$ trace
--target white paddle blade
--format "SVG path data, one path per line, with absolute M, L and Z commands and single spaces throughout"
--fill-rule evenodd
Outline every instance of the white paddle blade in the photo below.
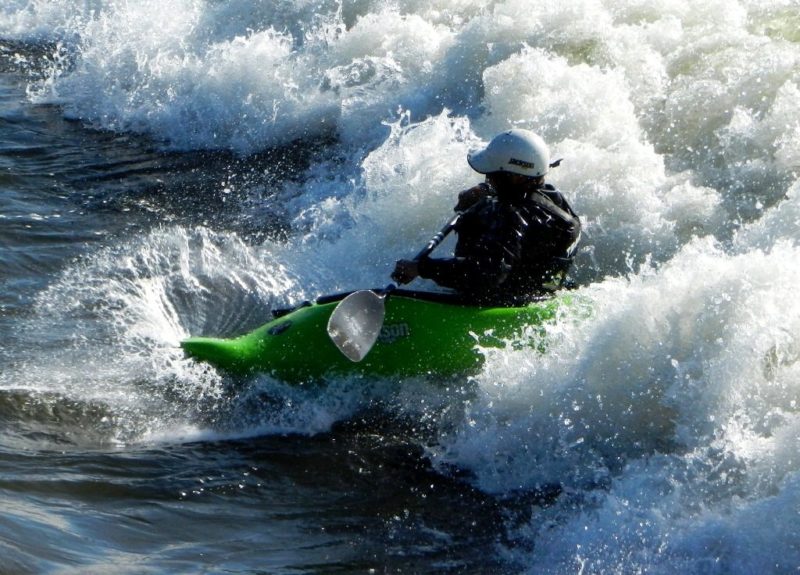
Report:
M 328 335 L 339 350 L 349 359 L 354 362 L 360 362 L 367 355 L 374 345 L 379 335 L 383 325 L 385 312 L 384 298 L 369 289 L 350 294 L 339 303 L 333 311 L 329 319 L 327 329 Z

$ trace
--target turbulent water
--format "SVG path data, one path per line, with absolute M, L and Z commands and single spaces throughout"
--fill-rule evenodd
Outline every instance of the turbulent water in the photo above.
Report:
M 446 0 L 173 0 L 3 0 L 0 17 L 0 573 L 170 572 L 287 573 L 795 573 L 800 567 L 800 182 L 800 4 L 795 0 L 577 0 L 569 2 Z M 189 334 L 238 334 L 263 322 L 271 310 L 325 293 L 387 283 L 394 260 L 414 254 L 449 217 L 458 191 L 480 180 L 464 161 L 467 152 L 513 125 L 538 131 L 564 161 L 550 176 L 582 216 L 585 233 L 576 268 L 576 302 L 548 331 L 546 355 L 527 349 L 490 350 L 481 373 L 458 380 L 370 381 L 340 379 L 294 388 L 262 376 L 236 380 L 182 357 L 177 343 Z

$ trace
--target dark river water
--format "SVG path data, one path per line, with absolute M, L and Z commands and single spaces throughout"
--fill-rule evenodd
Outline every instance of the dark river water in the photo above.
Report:
M 115 420 L 132 417 L 115 399 L 87 398 L 74 387 L 97 385 L 98 376 L 72 371 L 65 377 L 57 360 L 68 346 L 71 354 L 94 353 L 91 343 L 75 343 L 99 330 L 91 321 L 109 321 L 86 310 L 50 321 L 42 297 L 72 297 L 57 278 L 82 258 L 128 237 L 143 236 L 165 222 L 208 225 L 256 238 L 271 224 L 226 217 L 223 202 L 213 196 L 217 181 L 241 170 L 244 161 L 224 156 L 158 153 L 136 138 L 89 131 L 79 123 L 65 120 L 59 108 L 26 103 L 23 78 L 11 71 L 0 75 L 0 324 L 2 387 L 0 391 L 0 571 L 5 574 L 78 572 L 299 573 L 434 572 L 503 572 L 492 549 L 504 532 L 502 513 L 493 499 L 479 494 L 462 481 L 433 472 L 417 442 L 404 439 L 407 422 L 379 422 L 379 407 L 316 435 L 269 434 L 241 439 L 117 443 Z M 134 366 L 116 371 L 109 388 L 124 386 L 126 394 L 149 393 Z M 150 419 L 145 400 L 132 399 L 141 419 Z M 95 361 L 116 359 L 97 357 L 80 369 L 90 369 Z M 31 362 L 44 363 L 27 375 Z M 103 283 L 103 276 L 83 279 Z
M 0 3 L 0 573 L 264 573 L 789 574 L 800 567 L 800 110 L 800 9 L 794 0 L 620 1 L 320 0 L 7 0 Z M 573 274 L 577 288 L 545 334 L 543 353 L 521 344 L 486 350 L 482 369 L 468 377 L 395 380 L 339 377 L 293 386 L 262 374 L 237 379 L 183 356 L 179 342 L 194 335 L 231 336 L 263 324 L 272 311 L 326 294 L 387 284 L 394 261 L 415 254 L 450 217 L 459 192 L 482 180 L 466 163 L 467 154 L 513 126 L 539 132 L 562 163 L 547 175 L 581 216 L 584 231 Z M 417 279 L 412 289 L 437 289 Z

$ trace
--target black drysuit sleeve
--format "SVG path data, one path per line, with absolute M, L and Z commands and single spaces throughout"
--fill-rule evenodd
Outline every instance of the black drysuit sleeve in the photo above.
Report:
M 456 232 L 459 236 L 454 257 L 448 258 L 423 258 L 419 263 L 420 276 L 434 281 L 439 285 L 467 294 L 491 293 L 493 288 L 503 283 L 512 267 L 521 258 L 525 223 L 514 208 L 500 204 L 495 198 L 486 198 L 464 213 L 456 227 Z

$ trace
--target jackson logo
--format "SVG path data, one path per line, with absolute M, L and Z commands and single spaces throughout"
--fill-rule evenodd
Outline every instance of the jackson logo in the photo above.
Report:
M 404 323 L 398 324 L 384 325 L 381 330 L 378 339 L 381 343 L 385 343 L 389 344 L 393 343 L 399 339 L 410 336 L 410 330 L 408 324 Z
M 516 165 L 522 167 L 526 169 L 533 169 L 534 165 L 533 163 L 518 159 L 513 157 L 509 159 L 508 163 L 512 165 Z

